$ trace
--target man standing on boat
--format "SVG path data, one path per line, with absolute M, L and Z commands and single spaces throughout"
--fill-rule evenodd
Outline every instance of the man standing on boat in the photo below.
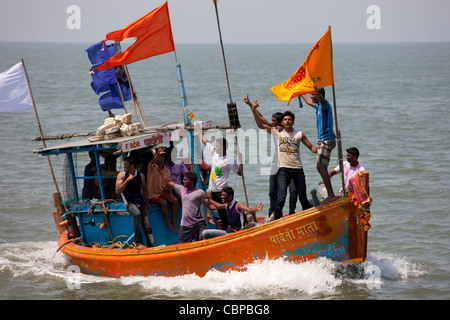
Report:
M 316 110 L 316 120 L 318 135 L 318 142 L 319 146 L 316 159 L 317 165 L 317 169 L 322 178 L 327 191 L 327 198 L 324 199 L 322 203 L 327 203 L 335 200 L 339 197 L 335 196 L 328 171 L 328 167 L 330 159 L 331 151 L 336 147 L 336 136 L 333 131 L 333 117 L 331 105 L 325 98 L 325 90 L 322 88 L 319 89 L 314 85 L 315 92 L 311 94 L 310 98 L 305 95 L 301 96 L 305 102 Z
M 204 204 L 212 210 L 216 210 L 216 207 L 211 205 L 206 196 L 206 194 L 203 190 L 196 188 L 196 185 L 198 177 L 195 172 L 187 172 L 183 178 L 183 185 L 176 184 L 167 174 L 163 174 L 166 181 L 182 199 L 182 218 L 180 226 L 180 231 L 178 243 L 185 243 L 200 240 L 202 233 L 206 228 L 206 223 L 201 211 L 201 205 Z
M 202 141 L 206 146 L 205 152 L 210 155 L 212 160 L 209 184 L 209 189 L 212 194 L 212 199 L 217 202 L 221 203 L 221 193 L 223 188 L 228 186 L 228 179 L 231 171 L 235 172 L 237 175 L 242 176 L 243 167 L 242 163 L 238 166 L 235 160 L 232 156 L 226 154 L 227 142 L 225 138 L 216 139 L 214 147 L 205 137 L 200 129 Z M 218 212 L 222 223 L 223 229 L 227 229 L 229 224 L 226 209 L 219 209 Z
M 278 148 L 276 148 L 273 156 L 270 169 L 269 188 L 269 197 L 270 201 L 269 212 L 269 218 L 273 219 L 273 215 L 275 211 L 275 208 L 278 195 L 278 172 L 279 168 L 278 163 Z M 274 129 L 283 130 L 282 121 L 283 113 L 279 112 L 273 113 L 271 119 L 271 123 L 268 122 L 257 109 L 257 104 L 254 105 L 249 99 L 247 95 L 243 100 L 246 104 L 250 106 L 257 126 L 261 129 L 266 129 L 261 124 L 269 125 Z M 290 183 L 289 186 L 289 214 L 295 213 L 295 210 L 298 196 L 293 183 Z M 276 137 L 273 137 L 275 145 L 277 145 Z
M 121 194 L 127 209 L 134 217 L 134 229 L 136 248 L 141 249 L 145 248 L 142 243 L 141 225 L 144 230 L 144 235 L 148 246 L 151 247 L 155 246 L 154 240 L 150 226 L 147 208 L 148 199 L 147 186 L 145 179 L 142 173 L 138 172 L 135 167 L 134 160 L 128 156 L 123 162 L 125 172 L 121 172 L 117 175 L 116 184 L 116 193 Z M 142 189 L 145 199 L 145 201 L 141 194 Z
M 283 115 L 282 122 L 283 130 L 274 129 L 269 125 L 265 124 L 261 124 L 262 128 L 266 130 L 274 136 L 277 142 L 279 160 L 278 183 L 278 196 L 275 208 L 275 212 L 274 219 L 281 218 L 289 184 L 293 180 L 295 188 L 298 194 L 302 209 L 305 210 L 311 207 L 306 194 L 306 183 L 300 156 L 300 144 L 302 143 L 314 153 L 317 153 L 317 148 L 311 144 L 306 135 L 301 131 L 296 131 L 293 127 L 295 120 L 295 114 L 287 110 Z M 258 108 L 257 99 L 253 104 L 252 108 Z

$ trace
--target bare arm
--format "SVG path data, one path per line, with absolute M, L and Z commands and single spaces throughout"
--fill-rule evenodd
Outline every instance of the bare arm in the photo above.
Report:
M 212 202 L 210 199 L 205 199 L 203 202 L 203 204 L 211 210 L 216 210 L 221 208 L 216 207 Z
M 270 131 L 272 128 L 269 123 L 262 115 L 257 109 L 259 106 L 256 99 L 252 105 L 251 101 L 248 98 L 248 93 L 247 95 L 243 100 L 245 103 L 249 105 L 252 111 L 255 121 L 259 129 L 267 130 L 270 134 Z
M 238 202 L 237 205 L 237 209 L 241 211 L 246 211 L 250 213 L 254 213 L 263 209 L 263 206 L 261 202 L 257 207 L 251 208 L 245 207 L 242 203 Z
M 317 153 L 317 151 L 318 147 L 313 146 L 311 142 L 310 142 L 307 137 L 303 132 L 302 137 L 302 143 L 313 153 Z
M 311 98 L 305 95 L 301 95 L 302 99 L 306 102 L 305 103 L 309 105 L 315 109 L 315 104 L 313 103 Z
M 134 177 L 131 173 L 129 176 L 126 180 L 124 178 L 125 174 L 124 172 L 120 172 L 117 177 L 116 180 L 116 193 L 120 195 L 125 189 L 127 185 L 130 181 L 134 179 Z
M 226 204 L 222 204 L 215 201 L 211 199 L 209 199 L 208 203 L 213 206 L 215 207 L 211 208 L 213 207 L 208 207 L 213 210 L 222 209 L 226 209 Z
M 148 169 L 150 169 L 153 165 L 157 163 L 157 160 L 161 157 L 162 157 L 165 152 L 166 147 L 160 146 L 162 147 L 159 147 L 157 152 L 153 159 L 151 161 L 148 165 Z
M 326 101 L 322 95 L 320 94 L 318 89 L 316 85 L 314 83 L 314 86 L 315 94 L 320 104 L 326 104 Z

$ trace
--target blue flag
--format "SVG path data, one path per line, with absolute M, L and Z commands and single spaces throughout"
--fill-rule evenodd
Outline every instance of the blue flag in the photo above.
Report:
M 102 110 L 107 112 L 107 109 L 114 109 L 123 108 L 122 100 L 118 88 L 118 83 L 110 86 L 111 91 L 102 95 L 98 100 Z M 131 99 L 131 95 L 129 86 L 128 83 L 129 82 L 120 84 L 121 91 L 124 101 Z
M 299 108 L 303 108 L 303 106 L 301 96 L 298 96 L 299 104 Z
M 93 65 L 96 65 L 101 64 L 108 59 L 114 56 L 118 50 L 117 46 L 111 45 L 106 45 L 106 43 L 103 47 L 103 41 L 100 41 L 100 42 L 91 46 L 87 49 L 85 51 L 87 52 L 89 59 Z
M 104 70 L 95 69 L 95 67 L 115 55 L 118 50 L 116 46 L 112 45 L 103 45 L 103 41 L 98 43 L 91 46 L 86 50 L 89 59 L 93 65 L 90 71 L 92 78 L 91 86 L 94 92 L 98 94 L 105 92 L 99 99 L 99 103 L 103 111 L 107 111 L 108 107 L 110 109 L 124 108 L 118 87 L 119 83 L 122 93 L 123 101 L 127 101 L 131 99 L 131 94 L 128 79 L 121 66 Z
M 118 81 L 115 68 L 113 68 L 102 71 L 96 70 L 94 65 L 90 71 L 92 78 L 91 86 L 94 92 L 97 94 L 111 90 L 111 85 L 115 85 Z

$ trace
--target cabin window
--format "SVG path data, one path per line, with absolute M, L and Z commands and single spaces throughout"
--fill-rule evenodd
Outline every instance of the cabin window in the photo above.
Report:
M 101 151 L 97 151 L 98 159 L 95 159 L 95 151 L 83 152 L 66 154 L 63 171 L 63 196 L 65 202 L 86 202 L 95 199 L 118 199 L 118 195 L 115 192 L 115 183 L 117 175 L 123 168 L 121 156 L 113 155 L 113 152 Z M 101 169 L 100 178 L 97 169 L 99 163 Z

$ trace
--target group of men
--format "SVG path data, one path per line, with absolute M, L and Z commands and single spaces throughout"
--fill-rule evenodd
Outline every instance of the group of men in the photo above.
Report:
M 306 103 L 315 109 L 318 138 L 318 146 L 316 147 L 310 142 L 304 132 L 295 130 L 293 126 L 295 122 L 295 114 L 289 111 L 274 113 L 270 124 L 258 110 L 259 105 L 256 99 L 254 103 L 249 100 L 248 95 L 242 100 L 251 107 L 256 124 L 259 128 L 265 130 L 273 136 L 276 148 L 272 162 L 269 183 L 269 195 L 270 199 L 269 216 L 273 219 L 281 218 L 286 198 L 288 185 L 294 185 L 293 191 L 298 195 L 303 210 L 308 209 L 311 205 L 307 198 L 305 178 L 300 155 L 300 145 L 304 144 L 312 153 L 316 153 L 316 167 L 322 179 L 318 184 L 324 184 L 328 195 L 321 203 L 327 203 L 338 199 L 333 190 L 331 182 L 331 177 L 341 172 L 338 166 L 328 173 L 328 168 L 331 152 L 336 146 L 336 136 L 333 130 L 333 118 L 331 105 L 325 98 L 325 89 L 314 86 L 314 91 L 310 97 L 304 95 L 300 96 Z M 356 147 L 347 149 L 347 161 L 344 165 L 345 188 L 347 189 L 349 180 L 359 171 L 365 169 L 358 163 L 359 151 Z
M 180 228 L 172 231 L 180 231 L 179 243 L 210 238 L 241 230 L 246 222 L 246 213 L 254 216 L 256 211 L 262 210 L 262 203 L 253 208 L 246 207 L 235 199 L 233 189 L 227 185 L 231 170 L 238 175 L 242 175 L 243 167 L 242 163 L 238 165 L 233 157 L 227 154 L 227 141 L 223 138 L 217 139 L 214 146 L 202 134 L 201 138 L 205 146 L 205 152 L 211 156 L 211 172 L 209 182 L 210 196 L 196 186 L 198 176 L 193 172 L 185 173 L 181 184 L 175 183 L 161 160 L 166 148 L 160 147 L 148 167 L 148 173 L 152 172 L 156 174 L 154 179 L 149 183 L 159 186 L 165 185 L 171 188 L 180 199 L 182 207 L 182 217 Z M 316 88 L 310 97 L 301 96 L 305 102 L 316 110 L 316 119 L 318 134 L 318 147 L 314 146 L 303 132 L 294 129 L 295 115 L 289 111 L 273 114 L 270 124 L 258 110 L 258 100 L 252 103 L 247 96 L 242 100 L 251 107 L 257 126 L 273 136 L 277 149 L 273 157 L 269 185 L 270 202 L 269 213 L 275 219 L 281 218 L 289 184 L 293 185 L 292 191 L 297 194 L 303 210 L 312 207 L 307 198 L 305 177 L 300 155 L 300 145 L 304 144 L 312 153 L 316 153 L 317 169 L 323 180 L 318 183 L 326 186 L 327 196 L 322 203 L 330 202 L 338 198 L 334 193 L 330 178 L 340 171 L 339 166 L 328 173 L 328 168 L 331 152 L 336 146 L 336 136 L 333 131 L 333 119 L 331 106 L 325 98 L 325 90 Z M 160 198 L 148 199 L 148 185 L 144 176 L 136 170 L 133 160 L 129 157 L 123 161 L 125 171 L 118 174 L 116 182 L 116 192 L 122 195 L 128 210 L 134 217 L 135 243 L 142 249 L 141 225 L 143 226 L 145 238 L 148 246 L 155 246 L 148 218 L 147 205 L 151 203 L 162 203 L 158 200 L 167 198 L 163 189 Z M 359 171 L 364 169 L 358 162 L 359 150 L 351 147 L 347 152 L 347 162 L 344 166 L 345 185 L 347 189 L 349 179 Z M 222 228 L 208 230 L 201 209 L 202 203 L 212 210 L 217 210 L 220 217 Z M 168 224 L 176 227 L 176 222 L 167 220 L 167 203 L 163 212 Z M 178 200 L 170 198 L 174 211 L 178 211 Z M 208 215 L 207 222 L 214 223 Z M 144 192 L 145 200 L 141 194 L 141 187 Z
M 170 198 L 167 190 L 171 189 L 180 197 L 182 209 L 182 216 L 180 228 L 175 231 L 180 231 L 178 242 L 182 243 L 206 239 L 241 230 L 246 225 L 246 214 L 255 215 L 255 211 L 261 211 L 264 205 L 260 204 L 253 208 L 248 208 L 234 198 L 234 190 L 227 183 L 231 170 L 242 175 L 242 164 L 238 166 L 233 157 L 226 155 L 227 143 L 225 139 L 216 141 L 214 146 L 202 136 L 202 140 L 206 145 L 205 150 L 211 154 L 212 164 L 209 187 L 211 194 L 208 198 L 204 190 L 196 188 L 198 176 L 193 172 L 186 172 L 183 176 L 182 185 L 174 182 L 170 174 L 161 160 L 166 151 L 166 147 L 159 147 L 155 156 L 148 166 L 149 183 L 147 183 L 144 175 L 137 170 L 131 157 L 125 158 L 123 162 L 125 172 L 120 172 L 117 177 L 116 184 L 116 192 L 122 195 L 126 208 L 134 217 L 135 244 L 138 249 L 144 248 L 141 230 L 142 225 L 147 246 L 155 245 L 149 221 L 147 208 L 150 204 L 159 203 L 164 217 L 170 230 L 170 226 L 176 226 L 176 221 L 169 222 L 166 199 L 172 204 L 172 212 L 178 211 L 178 202 L 176 198 Z M 217 210 L 221 219 L 221 229 L 206 230 L 206 223 L 201 211 L 202 204 L 206 205 L 210 210 Z M 161 190 L 154 191 L 156 196 L 150 199 L 153 193 L 149 192 L 150 186 L 147 184 L 152 184 L 154 189 L 158 185 Z M 207 221 L 214 224 L 210 216 Z

